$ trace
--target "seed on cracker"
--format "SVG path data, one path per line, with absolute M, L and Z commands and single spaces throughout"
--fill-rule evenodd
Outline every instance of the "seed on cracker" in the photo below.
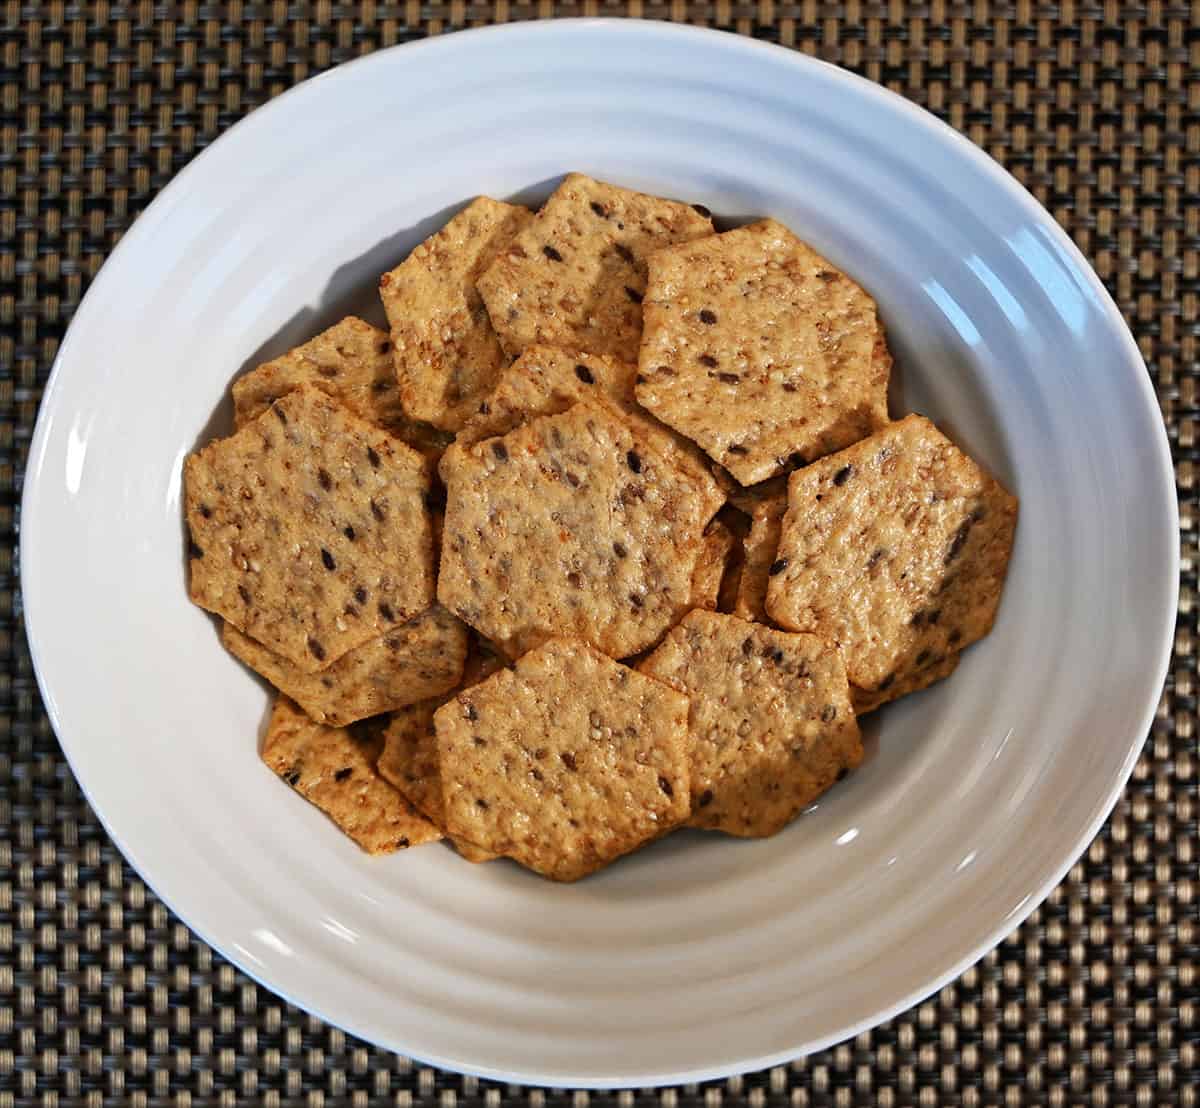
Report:
M 788 505 L 765 606 L 773 619 L 786 628 L 816 633 L 841 647 L 851 683 L 866 692 L 884 693 L 944 664 L 948 657 L 988 633 L 994 621 L 1013 544 L 1017 513 L 1017 500 L 922 417 L 913 414 L 854 446 L 794 473 L 789 482 Z
M 186 511 L 190 534 L 190 591 L 193 602 L 224 617 L 236 628 L 305 671 L 314 672 L 425 610 L 433 600 L 431 516 L 424 500 L 430 486 L 429 466 L 422 456 L 392 436 L 356 416 L 310 385 L 292 391 L 232 436 L 215 442 L 188 458 L 185 468 Z
M 490 388 L 507 361 L 474 283 L 481 273 L 533 217 L 527 209 L 480 196 L 453 218 L 445 227 L 418 246 L 402 264 L 380 278 L 380 293 L 391 328 L 396 373 L 405 410 L 411 416 L 451 431 L 457 430 Z
M 638 400 L 661 420 L 698 443 L 745 486 L 762 481 L 790 467 L 847 446 L 886 423 L 890 358 L 875 351 L 881 337 L 874 304 L 861 288 L 776 221 L 766 220 L 736 230 L 657 251 L 649 260 L 649 276 L 643 308 L 645 329 L 639 357 Z
M 441 605 L 435 604 L 407 622 L 350 651 L 316 674 L 304 671 L 225 622 L 221 639 L 230 651 L 302 707 L 316 721 L 336 728 L 453 690 L 462 678 L 468 638 L 467 628 Z
M 736 539 L 732 532 L 720 520 L 714 520 L 706 530 L 700 553 L 693 571 L 691 602 L 694 607 L 715 610 L 718 606 L 719 597 L 728 562 L 735 547 Z
M 383 740 L 369 729 L 350 730 L 320 725 L 284 696 L 276 698 L 262 752 L 262 761 L 299 794 L 330 817 L 344 832 L 370 854 L 381 854 L 438 840 L 442 834 L 410 805 L 403 795 L 379 776 L 374 767 Z
M 695 479 L 662 456 L 644 434 L 600 398 L 578 402 L 564 414 L 542 417 L 506 435 L 447 451 L 441 467 L 447 484 L 447 509 L 438 590 L 441 603 L 515 657 L 549 637 L 568 633 L 584 638 L 614 657 L 626 657 L 656 642 L 690 607 L 692 573 L 713 505 L 702 496 Z
M 500 339 L 514 357 L 535 342 L 614 356 L 630 362 L 636 361 L 642 329 L 641 303 L 646 286 L 646 258 L 653 250 L 713 233 L 711 218 L 686 204 L 650 196 L 570 173 L 533 220 L 479 278 L 478 287 Z
M 303 384 L 312 385 L 356 415 L 384 429 L 425 454 L 439 454 L 449 442 L 448 436 L 432 427 L 414 421 L 404 413 L 396 381 L 390 340 L 386 332 L 350 315 L 310 341 L 262 365 L 238 379 L 232 387 L 235 430 L 242 427 L 265 412 L 276 400 Z
M 734 616 L 697 610 L 689 614 L 639 667 L 640 672 L 662 681 L 690 697 L 689 746 L 692 807 L 691 825 L 749 837 L 768 836 L 779 831 L 818 796 L 862 761 L 862 749 L 843 664 L 836 648 L 811 635 L 786 633 L 746 622 Z
M 448 830 L 556 880 L 571 881 L 587 875 L 681 824 L 688 817 L 687 698 L 666 685 L 620 665 L 577 639 L 554 639 L 437 710 L 435 718 Z
M 744 543 L 745 558 L 740 577 L 736 604 L 733 610 L 735 614 L 744 619 L 762 623 L 770 622 L 765 605 L 771 573 L 774 568 L 777 573 L 777 553 L 784 515 L 787 507 L 786 495 L 779 495 L 759 502 L 753 511 L 751 529 Z
M 579 400 L 600 396 L 621 410 L 626 420 L 635 424 L 662 453 L 696 478 L 715 511 L 725 497 L 711 470 L 711 462 L 694 444 L 671 430 L 643 410 L 633 397 L 637 365 L 606 356 L 574 352 L 537 344 L 528 348 L 513 364 L 502 371 L 493 392 L 480 403 L 479 408 L 458 434 L 456 442 L 463 445 L 510 432 L 539 416 L 559 414 Z

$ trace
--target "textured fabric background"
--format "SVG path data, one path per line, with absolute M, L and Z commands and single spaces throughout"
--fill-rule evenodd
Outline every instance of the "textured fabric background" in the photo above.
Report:
M 1197 440 L 1200 338 L 1200 5 L 1091 3 L 658 2 L 329 2 L 0 2 L 0 878 L 0 1105 L 367 1105 L 573 1108 L 1052 1104 L 1200 1106 L 1200 893 L 1196 724 Z M 358 1042 L 283 1003 L 217 957 L 151 896 L 108 841 L 72 779 L 39 702 L 22 629 L 14 542 L 24 459 L 43 385 L 63 332 L 86 287 L 124 230 L 188 159 L 242 115 L 304 78 L 379 47 L 494 21 L 595 14 L 673 19 L 733 30 L 805 51 L 868 76 L 945 118 L 1010 169 L 1072 234 L 1119 302 L 1151 368 L 1174 449 L 1182 508 L 1183 585 L 1173 665 L 1155 723 L 1126 794 L 1106 828 L 1048 903 L 994 953 L 933 999 L 867 1035 L 793 1065 L 699 1088 L 609 1094 L 529 1091 L 436 1072 Z

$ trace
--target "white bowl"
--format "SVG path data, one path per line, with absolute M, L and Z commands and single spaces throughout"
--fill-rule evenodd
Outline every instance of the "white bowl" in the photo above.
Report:
M 957 975 L 1023 921 L 1095 835 L 1132 768 L 1164 679 L 1177 596 L 1177 520 L 1170 455 L 1144 365 L 1110 298 L 1066 236 L 1025 192 L 982 153 L 922 111 L 862 80 L 784 50 L 717 33 L 635 22 L 574 21 L 470 32 L 380 53 L 308 82 L 252 114 L 186 168 L 127 233 L 77 312 L 45 396 L 28 467 L 20 546 L 28 629 L 45 703 L 76 775 L 113 839 L 153 889 L 207 941 L 269 988 L 360 1036 L 441 1066 L 527 1083 L 635 1087 L 689 1081 L 770 1065 L 843 1039 L 909 1006 Z M 577 886 L 555 886 L 505 863 L 472 867 L 438 846 L 372 861 L 274 777 L 256 759 L 267 694 L 220 646 L 211 620 L 186 600 L 179 468 L 189 450 L 228 427 L 227 385 L 243 369 L 302 340 L 353 308 L 373 312 L 375 279 L 475 193 L 538 200 L 570 169 L 705 204 L 726 217 L 777 216 L 855 277 L 879 300 L 900 365 L 896 408 L 926 411 L 1022 497 L 1016 552 L 996 629 L 950 680 L 873 718 L 868 764 L 776 839 L 748 843 L 692 833 L 675 836 Z

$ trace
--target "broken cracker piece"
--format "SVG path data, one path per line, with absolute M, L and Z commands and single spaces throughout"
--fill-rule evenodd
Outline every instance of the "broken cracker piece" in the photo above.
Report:
M 690 824 L 748 838 L 776 834 L 819 795 L 862 761 L 862 747 L 843 664 L 836 648 L 811 635 L 786 633 L 746 622 L 734 616 L 697 610 L 689 614 L 639 667 L 639 671 L 667 683 L 689 697 L 689 746 L 692 810 Z
M 736 539 L 732 532 L 720 521 L 714 519 L 705 532 L 701 551 L 693 571 L 691 602 L 694 607 L 716 610 L 718 604 L 720 592 L 728 561 L 735 547 Z
M 365 729 L 357 734 L 342 728 L 332 728 L 316 723 L 296 705 L 281 695 L 276 699 L 261 755 L 264 763 L 297 792 L 331 818 L 350 837 L 369 854 L 383 854 L 441 839 L 441 832 L 417 812 L 401 794 L 376 773 L 375 763 L 382 740 Z
M 225 622 L 221 640 L 232 653 L 300 705 L 313 720 L 336 728 L 447 692 L 458 686 L 463 674 L 468 634 L 466 627 L 442 606 L 436 603 L 411 620 L 350 651 L 318 673 L 305 672 Z
M 577 639 L 554 639 L 437 710 L 435 720 L 448 830 L 555 880 L 572 881 L 588 875 L 682 823 L 688 816 L 687 698 L 666 685 L 629 670 Z
M 535 342 L 613 356 L 628 362 L 636 362 L 642 330 L 641 304 L 646 285 L 646 258 L 656 249 L 712 234 L 711 218 L 690 205 L 635 192 L 573 173 L 568 175 L 531 222 L 479 277 L 478 287 L 504 348 L 514 357 Z
M 405 411 L 411 416 L 452 432 L 457 430 L 491 388 L 507 360 L 474 283 L 480 274 L 534 216 L 527 209 L 480 196 L 448 222 L 446 226 L 416 247 L 404 262 L 380 278 L 380 293 L 391 329 L 395 370 Z
M 744 542 L 745 559 L 739 580 L 737 598 L 733 611 L 741 618 L 761 623 L 770 623 L 765 606 L 771 571 L 775 566 L 784 513 L 787 507 L 786 496 L 780 496 L 763 500 L 754 508 L 750 532 Z
M 311 340 L 241 376 L 232 386 L 235 431 L 264 413 L 278 399 L 303 384 L 310 384 L 358 416 L 382 428 L 424 454 L 439 455 L 450 440 L 445 433 L 409 418 L 403 409 L 395 376 L 391 343 L 386 332 L 350 315 Z

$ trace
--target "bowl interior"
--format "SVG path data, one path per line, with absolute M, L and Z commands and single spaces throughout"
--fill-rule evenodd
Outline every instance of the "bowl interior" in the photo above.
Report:
M 1165 670 L 1176 583 L 1174 491 L 1161 423 L 1135 347 L 1093 274 L 1044 213 L 987 159 L 910 105 L 829 67 L 728 36 L 650 25 L 584 21 L 471 33 L 378 55 L 307 84 L 252 115 L 187 168 L 133 228 L 90 291 L 62 348 L 30 460 L 21 539 L 25 607 L 40 681 L 55 727 L 90 801 L 142 876 L 205 938 L 272 989 L 365 1037 L 447 1067 L 550 1085 L 649 1085 L 755 1068 L 849 1036 L 936 988 L 1025 918 L 1098 828 L 1130 770 Z M 569 169 L 705 204 L 731 221 L 769 214 L 790 225 L 878 299 L 899 366 L 892 406 L 927 413 L 1022 497 L 1017 546 L 997 627 L 949 681 L 870 718 L 868 763 L 777 838 L 757 843 L 681 833 L 578 886 L 552 886 L 506 863 L 472 867 L 438 846 L 369 860 L 258 763 L 257 745 L 268 701 L 264 688 L 221 649 L 212 621 L 186 600 L 179 470 L 188 451 L 229 427 L 228 384 L 242 371 L 355 310 L 379 322 L 375 280 L 476 193 L 538 202 Z

